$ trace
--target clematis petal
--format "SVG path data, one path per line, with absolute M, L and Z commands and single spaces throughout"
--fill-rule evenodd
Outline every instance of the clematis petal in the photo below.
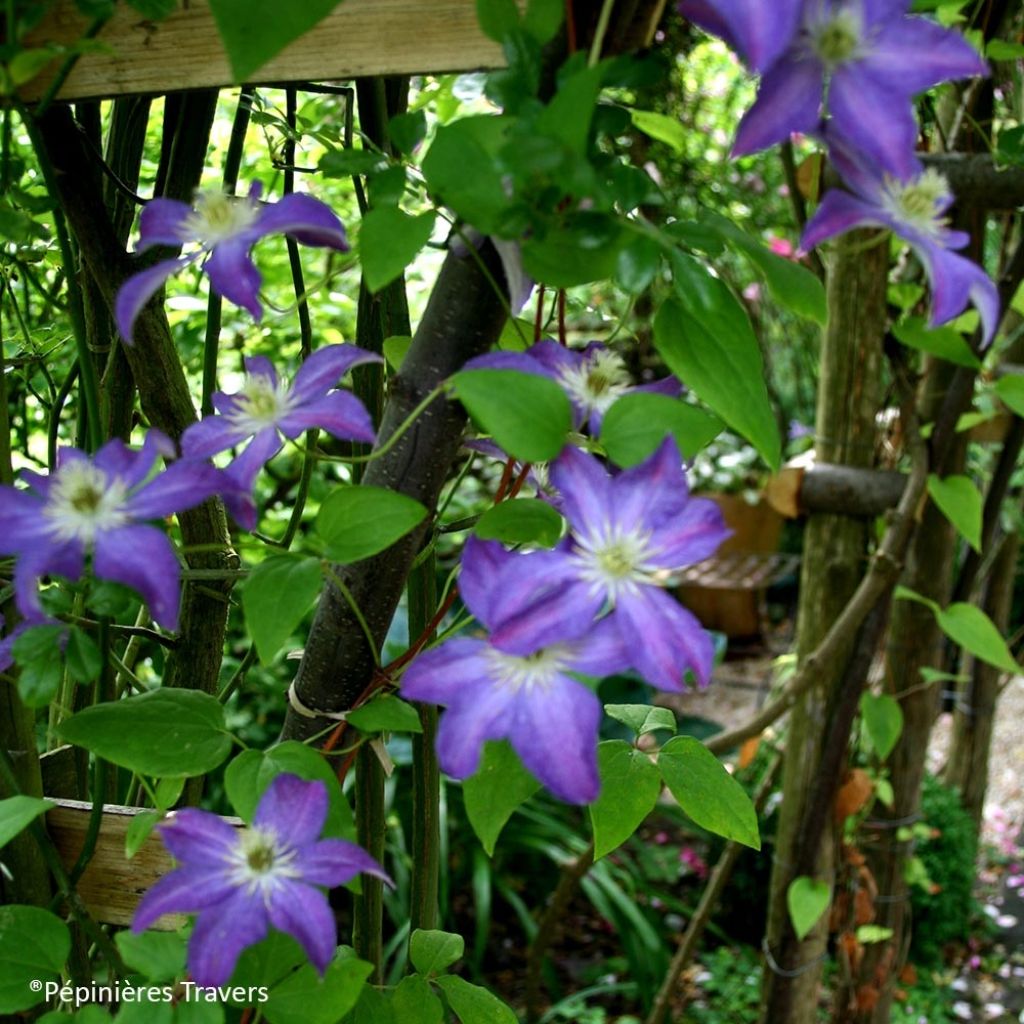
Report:
M 485 640 L 464 636 L 450 639 L 438 647 L 419 654 L 401 676 L 401 694 L 408 699 L 446 705 L 457 701 L 488 677 L 492 667 L 485 656 L 488 646 Z
M 563 677 L 549 686 L 532 691 L 525 688 L 518 693 L 513 710 L 514 720 L 510 735 L 511 742 L 526 767 L 559 799 L 571 804 L 585 804 L 597 799 L 600 788 L 597 764 L 597 744 L 602 711 L 600 701 L 588 688 L 567 677 Z
M 551 465 L 550 474 L 552 483 L 562 497 L 562 510 L 572 528 L 578 532 L 592 535 L 599 534 L 607 526 L 611 504 L 611 478 L 597 460 L 574 447 L 567 447 Z
M 170 815 L 164 822 L 157 826 L 164 844 L 174 858 L 191 868 L 220 868 L 223 872 L 225 864 L 239 847 L 240 832 L 218 816 L 196 808 L 183 808 Z
M 258 297 L 262 277 L 249 256 L 249 243 L 240 239 L 229 239 L 219 243 L 202 266 L 209 277 L 211 286 L 216 293 L 248 311 L 258 322 L 263 310 Z
M 178 247 L 192 239 L 186 228 L 186 223 L 193 214 L 192 208 L 184 202 L 161 197 L 153 199 L 146 203 L 140 216 L 139 228 L 140 232 L 137 250 L 143 251 L 155 245 L 161 245 Z
M 714 651 L 713 641 L 693 615 L 672 598 L 655 587 L 640 586 L 620 595 L 614 613 L 625 638 L 643 636 L 644 643 L 634 645 L 633 666 L 646 680 L 657 688 L 673 692 L 683 691 L 685 669 L 692 669 L 700 686 L 705 687 L 710 680 Z
M 80 578 L 84 567 L 84 550 L 81 542 L 74 540 L 55 545 L 51 536 L 42 546 L 34 546 L 21 551 L 15 564 L 14 581 L 17 609 L 24 618 L 34 620 L 43 616 L 38 593 L 39 579 L 45 575 L 56 574 L 73 581 Z
M 523 262 L 521 245 L 518 241 L 501 239 L 494 236 L 490 238 L 500 258 L 508 292 L 510 315 L 516 316 L 530 298 L 535 282 L 525 271 Z
M 170 542 L 160 530 L 148 525 L 129 525 L 98 533 L 95 544 L 94 567 L 97 577 L 125 584 L 138 592 L 148 606 L 153 619 L 158 624 L 171 632 L 177 629 L 180 598 L 180 567 Z
M 509 563 L 510 559 L 515 557 L 496 541 L 483 540 L 471 535 L 466 542 L 462 555 L 458 579 L 460 596 L 467 607 L 481 624 L 489 628 L 493 625 L 490 612 L 492 601 L 498 597 L 494 585 L 498 575 Z
M 183 460 L 174 463 L 129 497 L 123 509 L 136 520 L 158 519 L 193 508 L 219 492 L 223 485 L 223 474 L 212 466 L 197 462 Z
M 764 75 L 755 102 L 741 120 L 732 152 L 733 157 L 749 154 L 787 140 L 793 132 L 812 133 L 819 125 L 822 96 L 824 68 L 816 59 L 795 55 L 780 58 Z
M 328 390 L 337 386 L 339 382 L 353 366 L 369 363 L 383 363 L 383 357 L 351 344 L 339 344 L 324 347 L 314 352 L 304 361 L 295 375 L 289 395 L 296 401 L 304 403 L 321 396 Z
M 869 50 L 861 62 L 888 90 L 890 94 L 897 93 L 909 98 L 942 82 L 989 74 L 989 66 L 962 34 L 922 17 L 891 17 L 872 34 Z M 869 102 L 865 98 L 865 110 Z
M 573 643 L 567 662 L 572 671 L 599 678 L 604 677 L 623 671 L 632 665 L 631 645 L 624 642 L 622 634 L 614 615 L 609 615 L 600 620 L 581 638 Z
M 236 446 L 252 435 L 246 430 L 236 425 L 226 415 L 212 415 L 190 425 L 183 434 L 181 440 L 182 451 L 185 457 L 192 459 L 204 459 Z
M 762 0 L 683 0 L 676 6 L 681 14 L 710 33 L 720 37 L 755 71 L 763 72 L 786 50 L 796 33 L 802 0 L 776 0 L 772 3 L 766 3 Z
M 815 213 L 805 227 L 800 244 L 801 250 L 808 251 L 830 238 L 861 226 L 878 226 L 891 227 L 889 223 L 883 223 L 881 209 L 871 205 L 865 201 L 839 189 L 830 189 L 824 196 Z
M 511 688 L 494 684 L 491 680 L 478 679 L 475 692 L 463 701 L 451 707 L 441 716 L 437 740 L 437 750 L 441 769 L 455 779 L 463 779 L 474 773 L 478 765 L 483 744 L 487 740 L 506 738 L 510 724 L 509 710 L 514 696 Z
M 333 888 L 345 884 L 359 874 L 370 874 L 390 884 L 391 880 L 387 873 L 370 854 L 354 843 L 339 839 L 325 839 L 299 849 L 292 864 L 304 882 Z
M 42 515 L 44 503 L 39 497 L 27 491 L 4 485 L 0 490 L 0 554 L 13 554 L 40 545 L 47 545 L 52 526 Z M 49 481 L 44 476 L 41 480 Z
M 93 458 L 93 464 L 103 471 L 109 477 L 117 477 L 130 488 L 142 482 L 150 473 L 158 457 L 172 457 L 176 455 L 175 446 L 167 436 L 157 429 L 152 429 L 147 432 L 141 449 L 137 450 L 129 448 L 119 439 L 110 440 L 98 450 Z
M 261 797 L 253 818 L 253 825 L 257 828 L 273 832 L 282 840 L 293 846 L 300 847 L 313 842 L 321 835 L 327 816 L 329 799 L 325 784 L 320 780 L 307 781 L 291 774 L 279 774 L 271 782 Z
M 604 593 L 578 577 L 578 572 L 570 569 L 560 585 L 539 590 L 532 600 L 523 600 L 507 609 L 503 607 L 490 638 L 492 645 L 501 651 L 525 657 L 545 647 L 577 640 L 587 632 L 605 604 Z
M 677 443 L 670 434 L 655 452 L 641 463 L 624 471 L 612 480 L 611 486 L 613 495 L 611 516 L 626 531 L 642 521 L 646 528 L 656 527 L 665 520 L 674 520 L 684 514 L 689 501 L 689 489 Z
M 275 233 L 286 233 L 304 245 L 331 248 L 341 252 L 349 251 L 349 246 L 342 222 L 326 204 L 307 194 L 293 193 L 285 196 L 276 203 L 264 206 L 255 228 L 260 236 Z
M 998 328 L 1000 320 L 1000 302 L 997 288 L 983 270 L 970 260 L 934 245 L 915 245 L 914 248 L 926 269 L 932 287 L 933 301 L 930 322 L 932 326 L 939 326 L 958 316 L 970 302 L 977 307 L 982 321 L 982 343 L 984 348 L 990 343 Z
M 337 948 L 337 929 L 334 916 L 323 893 L 311 886 L 288 880 L 280 880 L 269 894 L 268 909 L 270 923 L 277 929 L 294 937 L 304 949 L 310 961 L 322 976 Z
M 712 500 L 704 498 L 694 498 L 687 503 L 686 507 L 678 517 L 667 521 L 652 533 L 651 544 L 655 551 L 656 565 L 672 570 L 699 563 L 714 554 L 720 546 L 733 532 L 726 526 L 720 507 Z
M 202 987 L 223 986 L 229 981 L 242 951 L 264 939 L 268 930 L 267 912 L 259 895 L 251 895 L 243 889 L 237 891 L 219 904 L 200 914 L 195 923 L 188 947 L 188 967 L 194 981 Z
M 864 69 L 858 61 L 836 69 L 832 77 L 828 97 L 828 104 L 835 130 L 843 135 L 858 153 L 874 162 L 883 170 L 899 176 L 905 169 L 908 156 L 914 152 L 918 130 L 912 104 Z
M 238 890 L 222 867 L 214 868 L 204 867 L 198 868 L 185 867 L 174 870 L 160 878 L 144 895 L 137 906 L 132 921 L 132 931 L 137 933 L 143 931 L 165 914 L 178 913 L 193 913 L 221 904 Z
M 324 430 L 335 438 L 373 443 L 377 438 L 370 415 L 363 403 L 348 391 L 339 390 L 308 400 L 300 407 L 282 417 L 278 422 L 278 428 L 288 439 L 293 439 L 306 430 L 316 427 Z
M 564 346 L 550 339 L 543 339 L 530 347 L 526 354 L 550 371 L 551 376 L 557 378 L 567 371 L 579 370 L 583 363 L 587 362 L 595 345 L 600 349 L 606 348 L 601 343 L 590 344 L 584 352 Z
M 251 490 L 255 478 L 264 465 L 272 459 L 281 449 L 284 443 L 277 431 L 276 427 L 268 427 L 257 434 L 239 456 L 226 468 L 225 473 L 244 490 Z
M 194 256 L 163 261 L 129 277 L 117 292 L 114 305 L 114 316 L 118 331 L 126 343 L 132 344 L 134 323 L 142 309 L 169 277 L 196 260 Z
M 530 355 L 529 351 L 518 352 L 506 351 L 496 351 L 472 358 L 465 364 L 464 369 L 469 370 L 487 369 L 510 370 L 540 376 L 554 376 L 546 368 Z

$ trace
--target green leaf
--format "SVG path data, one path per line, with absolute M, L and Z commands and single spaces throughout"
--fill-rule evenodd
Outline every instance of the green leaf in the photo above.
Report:
M 125 964 L 131 969 L 140 973 L 153 982 L 169 981 L 184 973 L 186 960 L 186 939 L 177 933 L 148 930 L 139 934 L 124 929 L 115 935 L 115 942 Z
M 616 272 L 619 251 L 628 236 L 609 220 L 605 223 L 592 222 L 588 228 L 582 228 L 578 225 L 551 230 L 542 238 L 531 238 L 522 243 L 521 251 L 524 270 L 536 281 L 552 287 L 565 288 L 609 278 Z M 601 227 L 596 232 L 590 227 Z
M 601 66 L 585 67 L 561 81 L 555 95 L 537 117 L 534 124 L 534 131 L 541 135 L 548 135 L 556 138 L 580 158 L 585 156 L 591 123 L 604 71 Z
M 601 444 L 612 461 L 624 468 L 636 465 L 651 455 L 669 434 L 674 437 L 683 457 L 690 460 L 725 428 L 720 419 L 688 403 L 664 395 L 640 393 L 625 394 L 615 402 L 604 415 L 601 428 Z
M 391 336 L 383 341 L 383 353 L 388 363 L 394 371 L 399 371 L 412 342 L 412 338 L 408 336 Z
M 268 1001 L 259 1005 L 263 1015 L 271 1024 L 334 1024 L 355 1005 L 373 967 L 370 963 L 351 956 L 338 956 L 331 963 L 321 979 L 312 964 L 307 964 L 272 989 Z
M 856 929 L 856 940 L 862 944 L 868 944 L 887 941 L 893 937 L 894 933 L 893 929 L 883 926 L 866 924 L 861 926 Z
M 219 766 L 230 753 L 232 742 L 226 728 L 223 706 L 211 695 L 196 690 L 160 688 L 141 695 L 87 707 L 59 725 L 58 732 L 62 738 L 130 771 L 161 778 L 199 776 Z
M 303 558 L 288 554 L 270 556 L 254 568 L 242 587 L 242 604 L 247 629 L 255 644 L 260 660 L 264 664 L 270 664 L 280 649 L 298 626 L 321 589 L 322 575 L 319 561 L 314 558 Z
M 702 828 L 755 849 L 760 849 L 757 815 L 748 795 L 712 753 L 693 737 L 676 737 L 663 746 L 658 759 L 658 767 L 667 786 L 686 814 Z
M 414 217 L 393 206 L 380 206 L 368 211 L 362 219 L 359 236 L 359 249 L 363 273 L 368 289 L 373 293 L 378 292 L 401 275 L 431 237 L 436 215 L 432 210 Z
M 501 502 L 486 511 L 479 519 L 473 532 L 482 539 L 497 540 L 509 545 L 526 544 L 549 548 L 554 546 L 560 538 L 564 523 L 562 518 L 547 502 L 533 498 L 520 498 Z
M 642 704 L 606 704 L 603 709 L 608 716 L 626 725 L 640 736 L 654 731 L 665 730 L 675 733 L 677 728 L 676 716 L 670 709 Z
M 986 55 L 990 60 L 1013 61 L 1024 57 L 1024 44 L 998 39 L 992 39 L 986 45 Z
M 544 462 L 552 460 L 561 452 L 572 424 L 572 413 L 569 401 L 561 387 L 546 377 L 509 370 L 482 369 L 461 371 L 451 378 L 455 393 L 479 427 L 490 434 L 497 445 L 510 455 L 527 462 Z
M 940 628 L 956 643 L 979 659 L 1002 670 L 1012 673 L 1020 673 L 1021 668 L 1015 660 L 999 630 L 988 616 L 981 609 L 966 603 L 955 603 L 936 613 Z
M 345 485 L 335 489 L 322 504 L 316 523 L 317 532 L 326 541 L 328 558 L 344 564 L 353 563 L 384 551 L 423 521 L 427 514 L 425 507 L 414 499 L 389 489 L 363 485 Z
M 125 858 L 129 860 L 134 857 L 151 833 L 156 825 L 164 817 L 164 812 L 156 810 L 143 810 L 132 815 L 125 832 Z
M 308 962 L 305 953 L 293 936 L 272 929 L 266 938 L 243 951 L 231 979 L 232 985 L 245 988 L 256 987 L 271 989 L 284 980 L 300 965 Z M 249 1001 L 229 999 L 233 1006 L 248 1006 Z
M 662 263 L 662 250 L 659 244 L 651 238 L 644 235 L 637 235 L 627 241 L 618 252 L 616 260 L 615 281 L 626 291 L 635 295 L 642 293 L 651 283 L 660 271 Z
M 52 60 L 58 55 L 52 48 L 33 48 L 19 51 L 10 61 L 8 65 L 8 73 L 14 86 L 21 86 L 41 73 Z
M 243 82 L 290 44 L 318 24 L 337 6 L 340 0 L 304 0 L 300 3 L 282 3 L 277 0 L 210 0 L 210 7 L 229 60 L 235 82 Z
M 781 457 L 781 440 L 766 388 L 761 351 L 746 314 L 724 282 L 710 274 L 692 258 L 677 253 L 675 260 L 677 296 L 663 304 L 656 317 L 654 327 L 655 346 L 670 369 L 729 425 L 752 443 L 773 470 L 778 470 Z
M 463 1024 L 518 1024 L 516 1016 L 508 1006 L 486 989 L 472 984 L 457 976 L 447 975 L 437 979 L 437 984 L 444 994 L 452 1010 Z
M 736 251 L 747 258 L 762 274 L 770 293 L 780 304 L 798 315 L 824 325 L 828 318 L 827 298 L 823 284 L 816 275 L 799 263 L 778 256 L 726 218 L 712 211 L 701 210 L 701 220 L 715 230 Z
M 347 716 L 347 721 L 364 733 L 390 732 L 421 733 L 422 727 L 418 713 L 412 705 L 390 694 L 385 694 L 350 712 Z
M 411 155 L 419 144 L 423 141 L 427 133 L 427 121 L 425 112 L 421 109 L 394 115 L 389 121 L 388 132 L 390 140 L 399 151 L 407 155 Z
M 498 836 L 513 812 L 540 789 L 540 784 L 524 767 L 510 745 L 504 741 L 485 743 L 480 765 L 477 771 L 462 784 L 467 816 L 474 831 L 488 855 L 493 855 Z
M 0 1014 L 13 1014 L 30 1008 L 44 1001 L 45 992 L 33 990 L 30 983 L 35 980 L 44 983 L 58 980 L 70 950 L 70 933 L 64 922 L 48 911 L 35 907 L 19 905 L 0 906 Z
M 500 44 L 512 30 L 519 27 L 520 21 L 519 13 L 515 0 L 476 0 L 477 19 L 484 34 Z
M 260 798 L 273 779 L 279 774 L 289 773 L 308 781 L 320 780 L 326 785 L 329 799 L 328 812 L 323 834 L 327 837 L 355 839 L 355 827 L 352 811 L 342 791 L 331 763 L 320 751 L 300 742 L 289 740 L 281 743 L 265 751 L 248 750 L 234 758 L 225 771 L 225 788 L 230 802 L 236 813 L 246 822 L 251 822 Z
M 601 782 L 601 790 L 598 800 L 590 805 L 590 816 L 594 834 L 594 855 L 595 861 L 615 849 L 629 838 L 653 809 L 661 789 L 661 780 L 658 770 L 648 755 L 622 740 L 610 740 L 598 744 L 598 765 Z
M 969 368 L 976 369 L 980 367 L 980 362 L 959 332 L 951 326 L 944 326 L 933 329 L 927 327 L 926 321 L 919 317 L 910 317 L 895 324 L 892 329 L 894 335 L 903 345 L 935 355 L 949 362 Z
M 21 795 L 16 795 L 0 801 L 0 849 L 4 846 L 39 816 L 57 804 L 52 801 Z
M 445 1012 L 443 1005 L 431 988 L 429 982 L 419 975 L 410 975 L 402 980 L 394 990 L 391 1001 L 390 1011 L 397 1024 L 443 1024 Z
M 61 643 L 64 626 L 29 626 L 13 641 L 12 654 L 20 669 L 17 679 L 18 691 L 22 701 L 31 709 L 46 706 L 56 695 L 59 687 L 64 665 Z
M 802 940 L 809 933 L 828 907 L 831 897 L 830 887 L 826 883 L 817 881 L 807 876 L 800 876 L 791 882 L 787 891 L 787 905 L 794 930 L 798 939 Z
M 995 385 L 995 392 L 1003 403 L 1018 416 L 1024 418 L 1024 376 L 1016 375 L 1008 375 L 1000 378 Z
M 527 8 L 523 20 L 523 27 L 536 41 L 543 45 L 551 40 L 557 32 L 562 23 L 565 11 L 563 0 L 528 0 Z
M 859 703 L 864 726 L 872 745 L 880 760 L 884 762 L 895 747 L 903 728 L 903 713 L 898 700 L 886 694 L 878 695 L 864 692 Z
M 629 113 L 633 126 L 651 138 L 666 144 L 678 155 L 682 155 L 685 150 L 687 133 L 681 121 L 676 117 L 647 110 L 631 109 Z
M 318 164 L 318 172 L 326 178 L 348 177 L 363 174 L 372 174 L 388 166 L 388 158 L 379 151 L 347 148 L 329 151 L 322 156 Z
M 505 118 L 487 115 L 468 117 L 440 127 L 422 163 L 422 169 L 430 191 L 476 228 L 485 233 L 493 233 L 510 202 L 505 192 L 504 173 L 496 158 L 496 153 L 502 145 L 509 121 Z
M 102 653 L 94 641 L 81 630 L 73 627 L 69 630 L 67 646 L 64 653 L 71 676 L 78 683 L 92 682 L 100 673 L 103 662 Z
M 927 486 L 928 492 L 937 507 L 974 549 L 980 553 L 981 549 L 982 518 L 984 501 L 981 493 L 969 477 L 961 475 L 953 475 L 940 479 L 935 473 L 928 476 Z
M 464 955 L 465 943 L 461 935 L 438 930 L 415 929 L 412 933 L 410 939 L 409 953 L 412 964 L 419 973 L 428 976 L 442 973 L 456 962 Z

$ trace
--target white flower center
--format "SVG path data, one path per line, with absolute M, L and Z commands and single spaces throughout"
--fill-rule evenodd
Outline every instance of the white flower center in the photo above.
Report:
M 259 216 L 259 204 L 248 198 L 231 196 L 221 193 L 197 193 L 193 211 L 186 219 L 182 229 L 188 241 L 197 240 L 204 249 L 208 250 L 225 241 L 235 237 L 252 226 Z
M 911 181 L 904 183 L 887 176 L 881 198 L 884 207 L 908 226 L 930 237 L 938 236 L 947 224 L 947 219 L 941 216 L 942 211 L 950 204 L 951 194 L 947 179 L 935 169 L 929 168 Z
M 603 414 L 617 399 L 631 387 L 631 381 L 622 358 L 616 353 L 598 350 L 577 367 L 567 368 L 560 373 L 559 380 L 572 399 L 588 411 L 596 411 Z
M 118 477 L 110 478 L 100 469 L 85 461 L 76 461 L 63 465 L 55 475 L 43 513 L 53 523 L 55 536 L 62 541 L 77 539 L 87 545 L 92 544 L 99 532 L 119 527 L 128 522 L 130 517 L 121 509 L 127 495 L 127 487 Z
M 247 889 L 250 895 L 258 892 L 267 897 L 280 880 L 302 877 L 301 873 L 294 865 L 296 850 L 285 845 L 273 831 L 250 828 L 240 834 L 239 843 L 231 859 L 231 880 L 233 884 Z
M 227 415 L 232 422 L 251 433 L 256 433 L 277 423 L 290 412 L 294 404 L 285 381 L 279 380 L 275 387 L 270 377 L 260 374 L 248 374 L 242 391 L 237 395 L 237 408 Z
M 650 562 L 655 553 L 650 542 L 650 535 L 645 531 L 635 529 L 631 531 L 617 525 L 606 523 L 598 534 L 577 536 L 578 549 L 576 556 L 582 577 L 591 584 L 593 590 L 604 594 L 613 606 L 620 592 L 635 589 L 637 584 L 648 584 L 659 582 L 654 578 L 665 573 Z
M 526 656 L 511 655 L 489 647 L 485 655 L 491 666 L 494 677 L 499 685 L 518 692 L 524 688 L 528 691 L 538 688 L 546 691 L 566 669 L 570 650 L 567 645 L 556 644 Z
M 812 13 L 807 27 L 810 49 L 830 71 L 839 66 L 862 55 L 864 30 L 861 12 L 850 4 L 836 8 L 826 2 L 816 12 Z

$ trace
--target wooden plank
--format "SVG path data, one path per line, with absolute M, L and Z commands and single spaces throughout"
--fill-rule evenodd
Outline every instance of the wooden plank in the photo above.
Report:
M 175 865 L 156 832 L 151 833 L 131 860 L 125 857 L 125 836 L 132 819 L 144 809 L 106 804 L 94 854 L 76 887 L 90 913 L 100 922 L 127 926 L 143 893 Z M 83 847 L 92 806 L 82 801 L 58 800 L 58 806 L 46 813 L 46 826 L 68 870 L 74 865 Z M 183 915 L 166 915 L 154 927 L 163 930 L 173 930 L 185 922 Z M 234 827 L 243 827 L 240 818 L 225 818 Z
M 323 81 L 369 75 L 455 72 L 502 67 L 505 63 L 499 46 L 482 35 L 477 22 L 475 0 L 345 0 L 322 23 L 290 45 L 256 74 L 256 82 Z M 207 0 L 190 0 L 161 23 L 150 22 L 122 3 L 97 36 L 111 51 L 86 54 L 80 59 L 58 95 L 63 99 L 99 98 L 231 85 L 234 81 Z M 87 21 L 77 12 L 74 0 L 58 0 L 48 17 L 26 40 L 27 47 L 52 43 L 69 44 L 82 37 Z M 47 72 L 26 85 L 21 96 L 29 100 L 40 97 L 60 64 L 55 60 Z

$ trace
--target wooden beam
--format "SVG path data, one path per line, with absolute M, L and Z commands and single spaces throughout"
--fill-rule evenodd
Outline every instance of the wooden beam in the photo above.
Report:
M 136 907 L 144 892 L 175 866 L 156 831 L 150 834 L 131 860 L 125 857 L 125 838 L 132 819 L 144 809 L 117 805 L 105 805 L 94 854 L 76 887 L 90 913 L 99 921 L 106 924 L 129 925 Z M 46 827 L 65 865 L 70 871 L 83 848 L 91 814 L 91 804 L 79 801 L 57 800 L 57 806 L 46 813 Z M 162 930 L 173 930 L 185 922 L 183 915 L 166 915 L 153 926 Z M 242 828 L 241 819 L 225 818 L 234 827 Z
M 875 517 L 896 506 L 904 489 L 907 477 L 899 472 L 815 462 L 808 465 L 787 465 L 765 485 L 765 500 L 788 519 L 811 514 L 836 514 L 857 517 Z
M 290 45 L 258 72 L 256 82 L 322 81 L 372 75 L 454 72 L 501 67 L 505 64 L 500 47 L 481 33 L 477 21 L 475 0 L 346 0 L 312 30 Z M 170 91 L 232 85 L 234 80 L 207 0 L 192 0 L 159 23 L 148 21 L 126 5 L 120 4 L 97 37 L 109 50 L 83 54 L 58 94 L 60 99 L 107 98 L 130 94 L 158 94 Z M 25 46 L 70 45 L 82 37 L 88 23 L 77 10 L 74 0 L 58 0 L 44 22 L 26 38 Z M 46 72 L 25 85 L 21 98 L 31 100 L 41 96 L 61 64 L 56 58 Z

